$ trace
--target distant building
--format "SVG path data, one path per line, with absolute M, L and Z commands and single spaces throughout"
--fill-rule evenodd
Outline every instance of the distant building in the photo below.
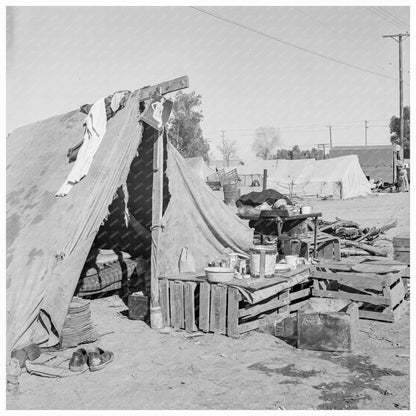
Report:
M 391 183 L 396 182 L 397 169 L 397 165 L 400 158 L 400 146 L 395 144 L 390 145 L 358 146 L 336 146 L 329 150 L 329 157 L 332 158 L 354 154 L 358 156 L 360 165 L 366 176 L 370 179 L 378 180 L 382 179 L 384 182 Z

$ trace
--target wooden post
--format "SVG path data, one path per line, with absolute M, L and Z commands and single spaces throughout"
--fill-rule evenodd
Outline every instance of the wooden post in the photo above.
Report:
M 151 291 L 150 318 L 151 328 L 155 329 L 159 329 L 163 327 L 163 318 L 159 300 L 159 289 L 158 285 L 159 269 L 158 265 L 159 251 L 159 244 L 162 218 L 163 196 L 163 135 L 164 129 L 158 133 L 158 137 L 154 143 L 153 150 L 153 176 L 152 199 L 152 233 L 151 256 Z
M 159 276 L 158 257 L 159 259 L 159 245 L 163 207 L 163 167 L 164 163 L 163 154 L 163 139 L 164 129 L 158 132 L 158 137 L 153 146 L 153 175 L 152 198 L 152 231 L 151 254 L 151 289 L 150 312 L 150 321 L 152 329 L 159 329 L 163 327 L 163 318 L 159 298 L 159 284 L 158 280 Z M 149 87 L 142 88 L 133 92 L 133 94 L 138 94 L 140 101 L 144 101 L 153 97 L 155 93 L 163 95 L 189 87 L 189 79 L 186 75 L 179 78 L 168 81 Z
M 267 169 L 264 169 L 263 174 L 263 190 L 266 190 L 267 188 Z

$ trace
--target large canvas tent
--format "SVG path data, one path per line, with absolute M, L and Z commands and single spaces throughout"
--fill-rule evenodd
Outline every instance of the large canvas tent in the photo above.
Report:
M 77 184 L 67 196 L 58 199 L 54 196 L 71 169 L 66 153 L 67 149 L 78 143 L 83 134 L 84 114 L 77 110 L 17 129 L 7 138 L 7 352 L 34 342 L 46 347 L 57 344 L 64 320 L 86 258 L 93 244 L 105 244 L 104 248 L 127 251 L 136 256 L 150 253 L 150 242 L 137 234 L 124 218 L 125 203 L 133 216 L 147 229 L 158 227 L 161 231 L 156 260 L 160 274 L 177 274 L 180 253 L 183 247 L 189 247 L 199 269 L 207 256 L 218 256 L 226 246 L 237 252 L 247 251 L 252 241 L 252 231 L 219 200 L 164 137 L 164 159 L 163 216 L 161 224 L 152 224 L 152 200 L 153 146 L 159 135 L 158 131 L 146 124 L 138 121 L 139 108 L 142 97 L 140 90 L 131 94 L 124 108 L 108 121 L 107 129 L 87 176 Z M 116 196 L 123 186 L 127 190 L 122 197 Z
M 278 160 L 276 168 L 268 170 L 268 187 L 274 189 L 283 194 L 333 196 L 344 199 L 367 195 L 371 193 L 370 183 L 365 176 L 362 170 L 356 155 L 352 155 L 330 159 L 320 160 L 310 159 L 288 160 Z

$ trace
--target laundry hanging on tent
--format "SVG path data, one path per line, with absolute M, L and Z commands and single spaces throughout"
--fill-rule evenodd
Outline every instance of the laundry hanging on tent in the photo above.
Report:
M 113 117 L 117 112 L 124 108 L 128 98 L 130 95 L 130 91 L 124 90 L 115 93 L 105 98 L 104 102 L 106 111 L 106 115 L 107 121 Z M 69 163 L 76 161 L 78 154 L 79 150 L 83 144 L 83 140 L 82 140 L 74 146 L 68 149 L 67 157 L 69 158 Z M 92 106 L 91 104 L 86 104 L 80 107 L 80 111 L 88 115 L 89 111 L 91 110 Z
M 164 127 L 168 121 L 173 107 L 173 101 L 169 100 L 162 96 L 160 97 L 154 97 L 151 103 L 147 105 L 146 109 L 140 116 L 140 120 L 145 122 L 155 129 L 160 131 Z
M 111 99 L 111 101 L 110 106 L 114 114 L 116 112 L 121 108 L 124 107 L 126 95 L 129 94 L 129 91 L 120 91 L 115 93 L 114 93 Z M 124 103 L 123 101 L 124 98 Z
M 105 110 L 104 98 L 97 100 L 91 108 L 84 122 L 85 128 L 83 142 L 79 150 L 76 161 L 72 169 L 64 183 L 55 195 L 55 197 L 62 197 L 68 194 L 74 185 L 80 181 L 83 177 L 87 175 L 93 160 L 94 156 L 97 151 L 106 131 L 107 123 L 106 108 Z

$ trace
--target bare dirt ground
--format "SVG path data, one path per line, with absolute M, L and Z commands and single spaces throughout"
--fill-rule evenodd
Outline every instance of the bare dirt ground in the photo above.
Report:
M 98 346 L 115 352 L 115 360 L 99 372 L 87 372 L 77 376 L 63 379 L 50 379 L 22 374 L 20 396 L 7 395 L 7 409 L 260 409 L 409 409 L 410 397 L 409 365 L 410 349 L 409 323 L 410 319 L 409 306 L 407 301 L 400 321 L 394 324 L 367 320 L 359 320 L 359 344 L 356 353 L 331 353 L 297 349 L 267 332 L 252 331 L 237 339 L 211 334 L 189 339 L 184 337 L 184 332 L 171 329 L 162 333 L 150 329 L 144 322 L 126 319 L 125 306 L 117 295 L 93 301 L 91 307 L 93 320 L 102 336 L 97 343 L 86 345 L 87 350 Z M 399 220 L 398 226 L 387 233 L 387 237 L 409 234 L 409 194 L 384 194 L 344 201 L 320 201 L 313 199 L 309 201 L 316 211 L 322 212 L 325 220 L 333 220 L 335 216 L 356 221 L 365 226 L 382 225 L 393 217 Z M 73 349 L 66 352 L 70 357 Z

